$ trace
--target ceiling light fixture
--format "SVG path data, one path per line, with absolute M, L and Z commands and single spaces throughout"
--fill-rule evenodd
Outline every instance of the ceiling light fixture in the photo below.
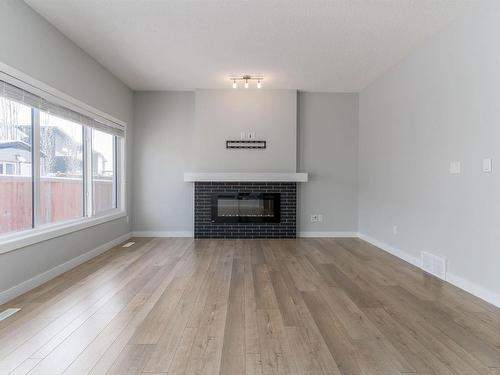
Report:
M 235 89 L 237 88 L 237 82 L 240 81 L 244 81 L 244 86 L 247 90 L 248 89 L 250 84 L 250 81 L 257 81 L 256 87 L 259 89 L 263 88 L 262 87 L 262 80 L 265 78 L 261 76 L 241 75 L 243 76 L 231 76 L 229 80 L 233 81 L 232 87 Z

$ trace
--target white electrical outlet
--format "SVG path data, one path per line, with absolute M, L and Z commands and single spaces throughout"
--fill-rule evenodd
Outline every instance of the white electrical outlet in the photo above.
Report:
M 240 140 L 245 140 L 246 138 L 246 132 L 242 131 L 240 133 Z
M 483 162 L 482 171 L 485 173 L 491 173 L 492 171 L 492 159 L 490 158 L 485 158 L 484 160 L 483 158 Z
M 450 168 L 449 173 L 452 174 L 460 174 L 461 172 L 461 162 L 459 161 L 453 161 L 451 162 L 450 163 Z
M 311 222 L 315 223 L 318 222 L 322 222 L 323 220 L 323 215 L 321 214 L 312 214 L 311 217 Z
M 256 137 L 255 132 L 248 132 L 247 135 L 248 140 L 255 140 Z
M 397 225 L 393 225 L 393 234 L 396 235 L 398 234 L 398 227 Z

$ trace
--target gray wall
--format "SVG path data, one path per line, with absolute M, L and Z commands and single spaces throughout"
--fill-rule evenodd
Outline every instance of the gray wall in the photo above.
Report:
M 396 248 L 411 257 L 420 257 L 420 250 L 425 250 L 445 256 L 449 262 L 449 272 L 464 285 L 468 282 L 498 294 L 500 282 L 499 263 L 500 223 L 500 105 L 498 89 L 500 85 L 498 36 L 500 32 L 500 3 L 491 2 L 489 9 L 482 10 L 454 23 L 369 87 L 360 94 L 359 128 L 359 232 Z M 494 173 L 486 174 L 481 172 L 483 158 L 494 158 Z M 462 175 L 449 175 L 449 163 L 456 160 L 462 162 Z M 398 225 L 398 233 L 393 235 L 393 225 Z
M 193 228 L 193 185 L 183 181 L 183 171 L 225 170 L 215 165 L 219 162 L 225 168 L 237 170 L 265 170 L 268 162 L 276 171 L 280 165 L 289 170 L 294 170 L 296 150 L 296 133 L 288 127 L 292 120 L 282 121 L 281 137 L 290 137 L 281 141 L 288 146 L 283 153 L 289 168 L 282 164 L 275 164 L 277 156 L 268 152 L 267 159 L 260 159 L 260 164 L 255 164 L 255 155 L 247 152 L 238 154 L 246 157 L 240 159 L 237 168 L 231 160 L 219 160 L 220 155 L 213 156 L 219 149 L 228 154 L 232 152 L 224 150 L 224 139 L 229 133 L 238 138 L 240 129 L 236 124 L 238 117 L 225 123 L 226 132 L 221 132 L 217 129 L 224 120 L 215 121 L 213 112 L 208 116 L 210 125 L 197 123 L 196 104 L 197 94 L 190 92 L 139 92 L 134 95 L 135 132 L 134 137 L 134 182 L 133 227 L 135 231 L 191 232 Z M 301 93 L 298 97 L 299 121 L 299 146 L 298 159 L 300 171 L 311 172 L 311 181 L 300 188 L 300 231 L 357 231 L 356 165 L 357 151 L 357 94 L 325 94 Z M 208 143 L 215 149 L 209 154 L 193 141 L 199 134 L 199 126 L 208 126 L 203 131 Z M 323 213 L 324 223 L 310 224 L 309 213 Z M 280 93 L 278 100 L 283 100 L 293 116 L 296 112 L 296 101 L 292 106 L 288 97 L 283 98 Z M 220 134 L 218 141 L 211 144 L 211 133 Z M 216 95 L 216 103 L 213 108 L 220 108 L 220 96 Z M 207 160 L 200 168 L 200 154 Z M 274 147 L 279 140 L 273 139 L 269 148 Z M 210 102 L 209 98 L 203 98 L 204 103 Z M 266 130 L 255 130 L 258 135 Z M 217 117 L 224 113 L 217 110 Z M 248 165 L 255 165 L 254 169 L 249 169 Z
M 299 232 L 312 232 L 317 235 L 322 235 L 316 232 L 357 232 L 358 221 L 357 190 L 358 118 L 358 95 L 350 93 L 299 93 L 298 100 L 298 155 L 299 171 L 309 172 L 309 183 L 299 184 Z M 310 214 L 323 214 L 323 222 L 311 223 Z
M 135 92 L 134 97 L 134 123 L 139 124 L 135 127 L 134 140 L 134 158 L 133 162 L 134 174 L 133 186 L 134 196 L 132 216 L 133 220 L 133 230 L 138 231 L 193 231 L 193 185 L 183 181 L 183 172 L 193 170 L 193 156 L 195 152 L 192 141 L 195 125 L 195 92 Z
M 1 61 L 83 102 L 124 121 L 129 121 L 131 114 L 131 91 L 122 83 L 82 50 L 74 44 L 22 1 L 14 0 L 1 0 L 0 5 L 0 38 L 1 42 L 0 57 Z
M 193 156 L 195 172 L 220 172 L 273 171 L 296 172 L 297 128 L 297 90 L 237 90 L 229 89 L 227 90 L 196 90 L 195 111 L 195 127 L 192 136 L 192 141 L 196 151 Z M 264 150 L 229 150 L 225 148 L 225 141 L 229 139 L 239 140 L 241 131 L 250 131 L 255 132 L 256 138 L 266 140 L 268 148 Z
M 200 90 L 195 92 L 135 92 L 134 97 L 134 123 L 138 124 L 135 128 L 134 138 L 133 225 L 134 231 L 161 232 L 175 232 L 169 235 L 189 235 L 193 229 L 193 184 L 183 181 L 183 172 L 217 171 L 296 171 L 296 131 L 297 95 L 295 90 L 232 91 L 228 90 Z M 225 140 L 230 138 L 239 139 L 241 131 L 255 131 L 257 138 L 269 140 L 269 149 L 262 151 L 225 150 Z
M 128 123 L 130 130 L 132 115 L 132 94 L 130 90 L 36 13 L 22 1 L 14 0 L 1 0 L 0 5 L 0 61 L 73 97 Z M 129 225 L 125 219 L 122 219 L 94 227 L 8 253 L 0 255 L 0 292 L 18 284 L 129 232 Z

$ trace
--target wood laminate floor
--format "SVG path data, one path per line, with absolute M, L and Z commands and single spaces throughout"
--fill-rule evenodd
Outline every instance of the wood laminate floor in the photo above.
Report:
M 117 247 L 46 283 L 0 308 L 18 307 L 23 309 L 0 323 L 0 374 L 203 374 L 251 375 L 290 374 L 324 375 L 353 374 L 425 374 L 500 375 L 500 310 L 395 258 L 358 239 L 239 240 L 137 239 L 137 243 L 129 248 Z

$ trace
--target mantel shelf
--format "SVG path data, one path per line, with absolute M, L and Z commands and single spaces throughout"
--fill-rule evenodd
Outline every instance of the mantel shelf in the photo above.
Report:
M 187 172 L 184 175 L 184 181 L 187 182 L 308 182 L 308 173 L 278 172 L 238 172 L 234 173 L 224 172 L 201 172 L 197 173 Z

